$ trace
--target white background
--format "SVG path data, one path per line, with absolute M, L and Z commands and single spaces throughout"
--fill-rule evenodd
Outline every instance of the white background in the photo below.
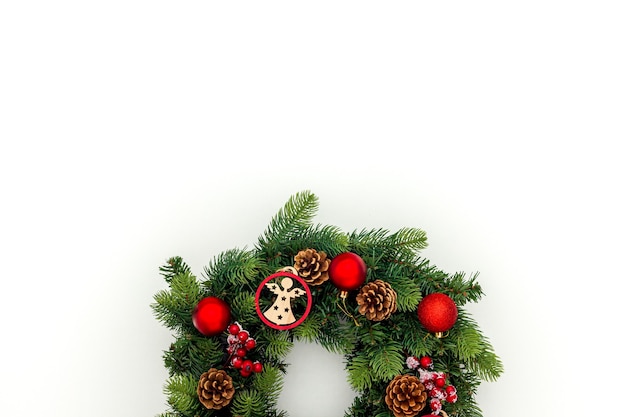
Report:
M 485 416 L 618 414 L 625 371 L 619 339 L 623 327 L 624 235 L 624 153 L 626 97 L 625 9 L 619 1 L 427 2 L 317 1 L 183 2 L 127 1 L 4 1 L 0 7 L 0 213 L 2 361 L 0 372 L 0 411 L 5 416 L 47 415 L 68 417 L 151 416 L 167 410 L 162 389 L 167 375 L 160 357 L 173 338 L 154 318 L 149 307 L 155 292 L 166 287 L 157 269 L 169 256 L 181 255 L 198 275 L 213 256 L 226 249 L 251 246 L 289 196 L 307 188 L 320 198 L 319 222 L 344 229 L 418 227 L 428 232 L 429 246 L 422 254 L 444 270 L 477 272 L 486 297 L 469 308 L 506 366 L 498 382 L 481 384 L 478 399 Z M 317 361 L 321 366 L 306 379 L 288 383 L 290 392 L 281 402 L 295 415 L 314 417 L 315 403 L 328 405 L 334 411 L 318 411 L 320 417 L 342 416 L 346 392 L 318 393 L 315 389 L 344 384 L 340 358 L 325 359 L 316 348 L 294 353 L 293 364 Z

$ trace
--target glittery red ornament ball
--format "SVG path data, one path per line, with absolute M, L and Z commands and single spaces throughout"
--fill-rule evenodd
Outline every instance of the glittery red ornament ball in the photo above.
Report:
M 345 252 L 338 255 L 332 259 L 328 271 L 330 280 L 337 288 L 343 291 L 349 291 L 357 289 L 365 282 L 367 268 L 365 263 L 359 255 L 351 252 Z
M 433 293 L 424 297 L 420 302 L 417 309 L 417 315 L 420 322 L 428 331 L 435 333 L 445 332 L 453 327 L 458 317 L 458 310 L 456 305 L 450 297 L 442 293 Z
M 227 329 L 231 320 L 231 314 L 230 309 L 227 303 L 221 299 L 216 297 L 211 296 L 201 299 L 193 311 L 192 316 L 193 324 L 199 332 L 206 336 L 215 336 L 221 333 Z

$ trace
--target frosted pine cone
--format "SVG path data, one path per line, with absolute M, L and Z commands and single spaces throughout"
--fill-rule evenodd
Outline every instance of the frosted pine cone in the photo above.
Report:
M 424 408 L 427 402 L 427 393 L 425 387 L 416 376 L 410 375 L 398 375 L 387 386 L 386 391 L 385 402 L 395 417 L 414 417 Z
M 377 321 L 381 321 L 390 317 L 397 309 L 396 298 L 397 300 L 397 294 L 388 283 L 381 280 L 376 280 L 363 286 L 356 298 L 359 313 L 365 316 L 368 320 Z
M 197 390 L 198 397 L 201 403 L 208 409 L 221 409 L 229 404 L 235 392 L 233 385 L 232 379 L 225 371 L 212 368 L 210 370 L 202 374 L 200 378 Z
M 330 261 L 324 251 L 317 251 L 314 249 L 309 248 L 299 252 L 294 258 L 294 267 L 297 271 L 299 276 L 303 278 L 309 285 L 315 286 L 320 285 L 329 279 L 328 270 L 330 265 Z

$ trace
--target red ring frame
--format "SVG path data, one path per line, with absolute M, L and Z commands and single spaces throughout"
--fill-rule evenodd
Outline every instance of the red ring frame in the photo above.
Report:
M 313 301 L 312 294 L 308 285 L 301 277 L 285 271 L 281 271 L 271 275 L 264 279 L 258 287 L 256 292 L 255 303 L 257 314 L 264 324 L 276 330 L 289 330 L 301 324 L 308 316 L 312 307 Z M 278 325 L 268 320 L 261 311 L 259 301 L 261 292 L 265 286 L 265 284 L 271 280 L 281 276 L 284 277 L 288 277 L 297 280 L 305 289 L 307 297 L 307 305 L 304 314 L 296 321 L 288 325 Z

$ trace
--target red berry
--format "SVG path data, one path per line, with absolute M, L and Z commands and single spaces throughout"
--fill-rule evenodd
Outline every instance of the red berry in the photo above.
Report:
M 241 357 L 245 357 L 247 353 L 247 350 L 244 348 L 238 348 L 236 351 L 236 356 Z
M 248 338 L 249 336 L 249 332 L 245 330 L 241 330 L 237 335 L 238 339 L 242 342 L 245 342 Z
M 246 371 L 243 369 L 241 369 L 240 372 L 241 376 L 245 377 L 249 377 L 250 376 L 252 372 Z
M 256 347 L 256 343 L 255 339 L 251 338 L 250 338 L 245 341 L 245 345 L 244 345 L 246 349 L 251 350 Z
M 445 378 L 441 377 L 439 377 L 435 379 L 435 385 L 440 388 L 444 387 L 446 383 L 446 382 Z
M 424 356 L 420 358 L 419 363 L 420 361 L 420 366 L 424 368 L 428 368 L 432 367 L 433 362 L 431 358 L 427 356 Z
M 442 409 L 442 405 L 440 400 L 436 399 L 431 399 L 429 404 L 432 411 L 437 412 L 441 410 Z
M 253 367 L 252 368 L 254 373 L 259 373 L 263 371 L 263 365 L 259 362 L 257 361 L 253 363 Z
M 237 335 L 241 330 L 240 325 L 236 323 L 232 323 L 228 328 L 229 333 L 233 335 Z
M 247 372 L 252 372 L 253 370 L 253 362 L 250 360 L 248 359 L 243 361 L 241 369 Z
M 455 386 L 451 385 L 448 385 L 445 389 L 447 395 L 457 394 L 455 393 L 457 392 Z
M 434 387 L 429 391 L 428 395 L 434 399 L 441 399 L 445 397 L 445 396 L 442 390 L 436 387 Z
M 446 397 L 446 401 L 450 403 L 454 403 L 458 400 L 458 396 L 455 394 L 451 394 L 453 395 L 449 395 Z
M 240 357 L 234 357 L 231 361 L 232 366 L 236 369 L 241 369 L 243 363 L 243 359 Z

